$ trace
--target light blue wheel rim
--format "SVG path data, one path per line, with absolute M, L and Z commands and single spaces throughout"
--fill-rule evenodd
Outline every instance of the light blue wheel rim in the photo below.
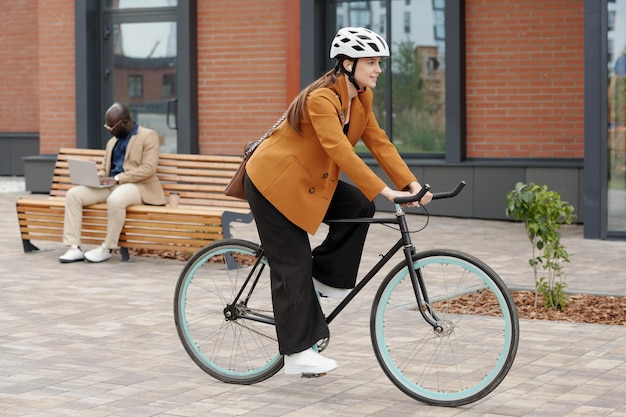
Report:
M 261 367 L 242 372 L 226 369 L 217 364 L 204 355 L 197 345 L 192 337 L 187 324 L 187 319 L 184 304 L 180 300 L 186 300 L 188 287 L 198 269 L 205 264 L 206 260 L 210 257 L 227 253 L 232 253 L 234 249 L 239 249 L 240 254 L 254 256 L 255 252 L 251 250 L 243 250 L 242 246 L 226 247 L 212 251 L 196 261 L 192 267 L 188 272 L 185 280 L 181 288 L 181 296 L 178 303 L 179 315 L 181 318 L 181 322 L 185 337 L 189 346 L 194 350 L 196 357 L 200 358 L 207 366 L 225 376 L 236 378 L 245 378 L 264 373 L 274 366 L 280 359 L 282 355 L 278 354 Z
M 455 392 L 436 392 L 425 389 L 408 379 L 397 367 L 391 357 L 384 340 L 383 329 L 383 312 L 395 287 L 404 279 L 411 279 L 406 277 L 409 273 L 404 267 L 389 283 L 382 294 L 376 310 L 375 322 L 376 340 L 382 360 L 387 364 L 387 368 L 402 385 L 419 396 L 436 401 L 449 402 L 466 399 L 479 393 L 485 389 L 494 381 L 505 366 L 513 339 L 512 331 L 513 325 L 511 315 L 504 315 L 504 343 L 494 367 L 479 383 L 470 388 Z M 509 308 L 501 291 L 493 281 L 488 277 L 486 273 L 469 262 L 458 258 L 446 256 L 433 256 L 426 259 L 421 259 L 413 263 L 413 268 L 418 269 L 430 264 L 450 264 L 459 266 L 473 273 L 481 279 L 494 293 L 502 310 L 509 312 Z

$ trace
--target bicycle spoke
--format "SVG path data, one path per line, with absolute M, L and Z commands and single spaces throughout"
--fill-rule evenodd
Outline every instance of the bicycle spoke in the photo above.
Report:
M 384 281 L 375 298 L 371 319 L 372 339 L 377 358 L 388 377 L 404 392 L 421 401 L 436 405 L 459 405 L 469 403 L 485 396 L 499 384 L 509 370 L 516 352 L 519 334 L 516 311 L 510 295 L 498 276 L 484 264 L 472 257 L 455 251 L 430 251 L 417 255 L 412 267 L 419 269 L 430 300 L 429 306 L 423 305 L 425 311 L 432 311 L 439 327 L 434 328 L 421 317 L 406 263 L 399 264 Z
M 247 384 L 261 381 L 276 373 L 282 366 L 282 358 L 279 354 L 274 325 L 269 280 L 269 267 L 257 268 L 252 275 L 252 268 L 258 256 L 258 245 L 234 239 L 217 242 L 206 247 L 189 261 L 178 282 L 174 303 L 175 319 L 179 336 L 187 352 L 200 368 L 214 377 L 226 382 Z M 235 299 L 240 293 L 242 299 Z

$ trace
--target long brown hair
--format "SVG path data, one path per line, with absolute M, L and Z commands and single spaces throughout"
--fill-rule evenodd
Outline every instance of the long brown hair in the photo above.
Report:
M 320 88 L 324 88 L 332 86 L 337 83 L 339 73 L 338 66 L 327 72 L 300 92 L 298 96 L 293 100 L 288 109 L 287 114 L 287 120 L 289 124 L 297 133 L 301 133 L 301 121 L 304 114 L 305 116 L 305 111 L 304 111 L 306 100 L 309 94 L 315 90 Z

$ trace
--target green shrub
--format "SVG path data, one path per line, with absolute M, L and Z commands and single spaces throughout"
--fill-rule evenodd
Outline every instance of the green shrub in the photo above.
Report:
M 573 212 L 574 208 L 567 202 L 561 201 L 560 196 L 557 192 L 548 190 L 547 185 L 540 186 L 533 183 L 525 184 L 518 181 L 514 190 L 507 192 L 507 205 L 506 212 L 507 216 L 512 215 L 515 219 L 523 221 L 528 238 L 532 245 L 532 257 L 528 262 L 533 268 L 535 280 L 535 308 L 538 303 L 538 293 L 542 294 L 545 306 L 551 308 L 565 310 L 568 300 L 565 290 L 566 284 L 563 278 L 562 264 L 569 261 L 569 255 L 565 248 L 560 241 L 561 236 L 559 230 L 562 224 L 571 224 L 574 217 Z M 540 269 L 546 275 L 540 277 Z

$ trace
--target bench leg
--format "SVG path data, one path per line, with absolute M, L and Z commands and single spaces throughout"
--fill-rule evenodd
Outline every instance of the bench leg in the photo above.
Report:
M 32 244 L 30 240 L 26 239 L 22 239 L 24 253 L 39 252 L 40 250 L 39 248 Z
M 130 257 L 128 248 L 124 247 L 121 247 L 120 250 L 123 262 L 128 262 L 130 261 Z
M 230 223 L 233 222 L 247 223 L 251 223 L 253 219 L 253 216 L 251 211 L 245 214 L 234 212 L 224 211 L 221 218 L 222 220 L 222 233 L 224 239 L 228 239 L 232 237 L 230 230 Z

